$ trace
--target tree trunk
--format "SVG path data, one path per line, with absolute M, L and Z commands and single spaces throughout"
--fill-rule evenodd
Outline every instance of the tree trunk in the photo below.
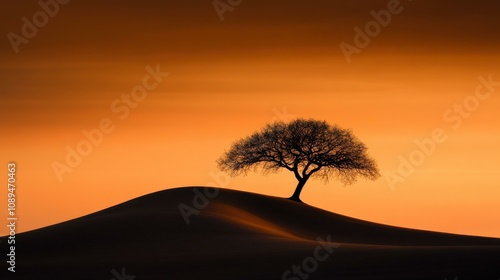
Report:
M 307 179 L 299 180 L 298 184 L 294 192 L 294 194 L 288 199 L 303 203 L 302 202 L 300 199 L 300 194 L 302 190 L 302 189 L 307 181 Z

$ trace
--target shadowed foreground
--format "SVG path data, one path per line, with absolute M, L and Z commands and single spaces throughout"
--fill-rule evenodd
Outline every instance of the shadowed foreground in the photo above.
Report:
M 41 229 L 17 235 L 16 240 L 16 273 L 8 273 L 3 269 L 0 279 L 117 279 L 139 280 L 148 279 L 409 279 L 488 279 L 495 280 L 500 278 L 500 239 L 464 236 L 397 228 L 363 221 L 332 213 L 286 199 L 224 189 L 214 198 L 209 199 L 210 203 L 196 215 L 189 216 L 189 226 L 180 212 L 179 203 L 193 208 L 194 188 L 178 188 L 150 194 L 84 217 Z M 2 252 L 7 252 L 5 237 L 1 238 Z

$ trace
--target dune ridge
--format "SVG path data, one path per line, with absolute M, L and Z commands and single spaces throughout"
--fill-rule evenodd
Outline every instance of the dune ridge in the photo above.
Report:
M 210 199 L 208 205 L 197 214 L 190 216 L 190 225 L 186 223 L 179 210 L 180 203 L 191 205 L 195 189 L 204 187 L 184 187 L 161 191 L 143 196 L 74 220 L 17 235 L 19 260 L 16 275 L 8 274 L 2 275 L 2 279 L 87 279 L 113 279 L 112 270 L 119 271 L 123 268 L 138 279 L 283 279 L 283 273 L 313 254 L 319 239 L 340 244 L 327 260 L 320 263 L 313 273 L 309 273 L 307 279 L 441 279 L 459 277 L 463 279 L 500 279 L 500 239 L 483 237 L 458 235 L 394 227 L 365 221 L 329 212 L 307 205 L 276 197 L 225 189 L 221 189 L 218 195 Z M 2 248 L 5 249 L 5 237 L 1 237 Z

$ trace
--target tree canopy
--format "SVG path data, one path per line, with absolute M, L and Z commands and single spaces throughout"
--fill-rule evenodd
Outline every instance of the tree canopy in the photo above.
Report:
M 358 177 L 362 177 L 374 180 L 380 177 L 376 162 L 368 156 L 367 149 L 365 145 L 355 137 L 351 131 L 323 121 L 313 120 L 297 119 L 289 123 L 279 122 L 269 124 L 260 131 L 255 133 L 248 137 L 235 142 L 232 146 L 218 161 L 219 167 L 233 176 L 246 173 L 251 170 L 256 171 L 261 170 L 265 173 L 278 171 L 284 169 L 291 171 L 298 181 L 297 188 L 290 199 L 300 201 L 300 193 L 307 180 L 312 177 L 321 179 L 327 182 L 332 178 L 336 178 L 347 185 L 354 183 Z

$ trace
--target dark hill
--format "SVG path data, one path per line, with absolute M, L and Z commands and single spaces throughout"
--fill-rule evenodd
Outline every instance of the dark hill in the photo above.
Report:
M 115 275 L 123 272 L 136 280 L 149 279 L 395 279 L 494 279 L 500 279 L 500 239 L 457 235 L 392 227 L 351 218 L 281 198 L 223 189 L 214 198 L 208 198 L 209 204 L 204 208 L 196 209 L 195 205 L 208 203 L 202 199 L 193 200 L 196 190 L 202 193 L 207 189 L 187 187 L 167 190 L 143 196 L 81 218 L 18 235 L 16 239 L 16 274 L 2 272 L 2 279 L 133 279 Z M 187 224 L 179 209 L 180 204 L 200 213 L 191 215 Z M 6 239 L 2 238 L 2 252 L 6 252 Z M 293 265 L 302 266 L 298 271 L 291 269 Z M 321 246 L 318 237 L 326 243 Z

